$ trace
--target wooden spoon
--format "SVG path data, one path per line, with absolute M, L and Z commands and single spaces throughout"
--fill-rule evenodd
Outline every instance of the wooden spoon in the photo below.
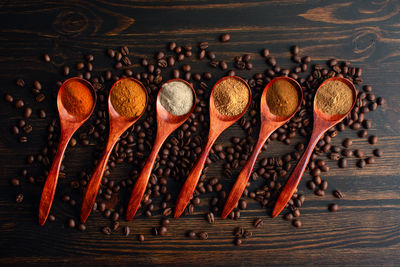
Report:
M 117 142 L 120 136 L 140 118 L 146 109 L 148 100 L 147 90 L 140 81 L 130 77 L 128 78 L 123 78 L 115 82 L 110 91 L 108 99 L 108 106 L 110 126 L 109 135 L 105 148 L 96 168 L 93 172 L 92 176 L 88 184 L 84 196 L 80 216 L 81 222 L 84 223 L 87 219 L 92 209 L 97 196 L 98 190 L 100 186 L 104 171 L 110 155 L 116 142 Z M 114 108 L 111 101 L 111 93 L 116 84 L 120 82 L 125 79 L 129 79 L 136 83 L 142 87 L 146 95 L 146 101 L 145 106 L 141 114 L 133 118 L 124 117 L 117 112 Z
M 209 106 L 210 122 L 210 128 L 207 142 L 197 162 L 191 171 L 182 188 L 179 195 L 176 206 L 174 216 L 176 218 L 180 216 L 186 207 L 192 196 L 194 192 L 198 182 L 204 166 L 208 155 L 214 143 L 220 134 L 226 129 L 243 116 L 243 115 L 247 110 L 251 102 L 251 92 L 250 88 L 246 82 L 242 78 L 235 76 L 228 76 L 222 78 L 215 84 L 211 93 Z M 233 116 L 229 116 L 223 115 L 219 113 L 215 106 L 214 101 L 214 97 L 213 93 L 216 86 L 222 81 L 226 79 L 232 79 L 232 78 L 236 79 L 240 82 L 245 84 L 249 92 L 249 100 L 246 107 L 244 109 L 240 114 Z
M 151 173 L 156 159 L 159 151 L 167 137 L 175 130 L 187 120 L 192 113 L 195 107 L 196 101 L 196 95 L 192 85 L 184 80 L 180 79 L 171 79 L 165 83 L 168 83 L 176 81 L 184 83 L 191 88 L 193 95 L 193 102 L 191 110 L 186 114 L 180 116 L 176 116 L 168 112 L 162 105 L 160 101 L 160 93 L 162 89 L 158 92 L 157 100 L 156 104 L 157 122 L 157 133 L 153 148 L 133 189 L 131 195 L 127 209 L 126 216 L 126 220 L 129 221 L 133 218 L 137 211 L 139 207 L 147 186 L 149 179 Z
M 301 106 L 303 94 L 301 86 L 294 79 L 287 77 L 277 77 L 270 81 L 265 88 L 262 94 L 260 107 L 261 111 L 261 124 L 258 141 L 255 145 L 252 153 L 250 157 L 240 173 L 232 189 L 231 190 L 221 215 L 223 219 L 229 215 L 234 208 L 241 197 L 243 192 L 245 189 L 259 154 L 265 142 L 274 131 L 291 119 Z M 278 80 L 284 80 L 291 83 L 296 89 L 298 93 L 298 105 L 295 111 L 291 115 L 284 117 L 277 116 L 271 113 L 267 103 L 267 93 L 271 86 Z
M 96 93 L 91 84 L 87 80 L 75 77 L 66 80 L 61 86 L 58 92 L 57 99 L 57 106 L 60 120 L 61 132 L 60 142 L 44 186 L 41 197 L 39 208 L 39 224 L 43 226 L 46 221 L 50 211 L 54 197 L 59 174 L 61 164 L 65 150 L 71 138 L 78 128 L 80 128 L 87 119 L 91 116 L 96 104 Z M 90 112 L 84 117 L 78 117 L 71 115 L 63 105 L 61 96 L 66 84 L 74 80 L 86 85 L 91 92 L 93 97 L 93 105 Z
M 334 77 L 326 80 L 322 83 L 318 89 L 319 90 L 322 86 L 328 82 L 337 80 L 342 82 L 346 84 L 353 92 L 353 101 L 352 106 L 347 113 L 343 114 L 330 115 L 325 113 L 318 109 L 315 98 L 314 101 L 314 116 L 313 131 L 308 145 L 302 157 L 299 161 L 285 185 L 275 205 L 272 213 L 272 217 L 277 217 L 285 207 L 288 202 L 291 198 L 299 183 L 302 177 L 314 148 L 323 134 L 328 130 L 343 120 L 350 112 L 352 110 L 357 99 L 357 91 L 353 83 L 348 80 L 344 78 L 338 77 Z

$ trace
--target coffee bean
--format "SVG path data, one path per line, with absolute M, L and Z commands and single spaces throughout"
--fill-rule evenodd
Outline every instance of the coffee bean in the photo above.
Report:
M 366 164 L 365 160 L 361 159 L 357 161 L 357 165 L 359 168 L 363 168 L 367 165 Z
M 12 178 L 10 181 L 11 185 L 16 187 L 17 186 L 21 185 L 20 184 L 20 180 L 17 178 Z
M 378 137 L 373 135 L 372 135 L 368 138 L 368 142 L 373 145 L 377 143 L 378 141 Z
M 257 218 L 253 223 L 253 226 L 256 228 L 261 228 L 263 225 L 263 220 L 261 218 Z
M 291 213 L 287 213 L 286 215 L 285 213 L 284 219 L 288 221 L 291 221 L 293 218 L 293 214 Z
M 382 157 L 383 155 L 383 151 L 380 149 L 375 149 L 373 152 L 374 155 L 378 157 Z
M 41 109 L 40 111 L 39 109 L 39 117 L 43 119 L 46 118 L 46 114 L 45 110 Z
M 86 227 L 84 223 L 83 225 L 82 223 L 78 225 L 78 229 L 83 232 L 86 231 Z
M 296 210 L 292 210 L 294 211 L 292 212 L 294 217 L 300 217 L 301 213 L 300 215 L 300 210 L 298 209 L 294 209 Z
M 162 225 L 159 229 L 159 235 L 164 236 L 167 234 L 167 227 L 163 226 Z
M 215 218 L 214 213 L 210 212 L 208 214 L 207 212 L 206 218 L 208 222 L 208 223 L 213 224 L 215 222 Z
M 24 136 L 22 136 L 19 138 L 19 142 L 22 143 L 27 143 L 28 141 L 28 137 Z
M 145 238 L 143 234 L 139 234 L 138 237 L 138 241 L 140 242 L 144 242 L 145 240 Z
M 293 225 L 294 226 L 298 228 L 302 227 L 302 224 L 300 220 L 295 219 L 295 221 L 294 219 L 292 223 Z
M 110 227 L 107 226 L 102 228 L 102 233 L 106 235 L 110 235 L 111 233 L 112 232 Z
M 20 99 L 21 100 L 16 100 L 14 103 L 15 107 L 18 108 L 18 109 L 23 107 L 24 105 L 24 101 Z
M 296 45 L 291 47 L 291 51 L 293 55 L 298 55 L 300 51 L 300 48 Z
M 368 134 L 369 133 L 365 130 L 362 130 L 358 132 L 358 136 L 361 138 L 365 138 Z
M 37 95 L 35 99 L 37 103 L 43 102 L 45 100 L 46 96 L 42 93 L 41 93 Z
M 324 196 L 325 194 L 325 192 L 321 189 L 317 189 L 314 193 L 316 194 L 314 195 L 320 196 Z
M 199 234 L 199 238 L 202 240 L 207 240 L 208 238 L 208 233 L 206 232 L 200 232 Z
M 341 168 L 347 168 L 347 160 L 345 158 L 341 158 L 340 160 L 339 158 L 338 166 Z
M 196 238 L 196 233 L 193 231 L 189 231 L 188 233 L 187 231 L 187 236 L 192 239 Z
M 338 205 L 333 203 L 334 204 L 330 204 L 328 207 L 329 211 L 334 212 L 338 211 L 339 207 Z
M 234 243 L 236 246 L 241 246 L 242 244 L 242 240 L 239 238 L 235 238 Z
M 32 108 L 28 107 L 26 107 L 24 111 L 24 118 L 29 118 L 31 116 L 32 112 Z
M 18 78 L 16 81 L 16 85 L 20 87 L 24 87 L 25 86 L 25 82 L 22 78 Z
M 224 35 L 223 33 L 220 37 L 220 41 L 222 42 L 226 42 L 230 40 L 230 35 L 226 33 Z
M 72 218 L 71 217 L 68 221 L 68 227 L 71 228 L 75 228 L 76 224 L 75 220 Z
M 343 142 L 344 143 L 342 143 L 344 147 L 349 148 L 352 144 L 352 140 L 350 138 L 346 138 Z
M 369 157 L 366 159 L 366 163 L 369 164 L 374 164 L 376 161 L 374 157 Z
M 54 215 L 50 214 L 48 217 L 48 220 L 51 221 L 55 221 L 56 219 Z
M 5 99 L 6 102 L 11 103 L 12 103 L 14 99 L 13 98 L 10 94 L 6 94 L 4 99 Z
M 23 194 L 19 193 L 17 194 L 15 199 L 16 203 L 22 203 L 24 198 Z
M 339 199 L 342 199 L 343 197 L 343 196 L 342 192 L 338 190 L 333 190 L 335 191 L 332 191 L 333 196 Z
M 359 158 L 365 157 L 364 156 L 364 152 L 359 149 L 357 149 L 354 151 L 354 155 Z

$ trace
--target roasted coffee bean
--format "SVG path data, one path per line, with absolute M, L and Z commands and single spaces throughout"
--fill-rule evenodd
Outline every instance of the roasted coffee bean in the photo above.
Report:
M 364 152 L 359 149 L 356 149 L 353 154 L 358 158 L 360 158 L 364 157 Z
M 230 39 L 230 35 L 226 33 L 224 35 L 223 33 L 220 37 L 220 41 L 223 42 L 228 42 Z
M 215 222 L 215 218 L 214 213 L 210 212 L 208 214 L 207 212 L 206 218 L 209 223 L 212 224 Z
M 253 223 L 253 226 L 256 228 L 261 228 L 263 225 L 263 220 L 261 218 L 257 218 Z
M 369 143 L 373 145 L 377 143 L 378 141 L 378 137 L 373 135 L 371 135 L 368 139 Z
M 347 148 L 349 148 L 352 144 L 352 140 L 350 138 L 346 138 L 343 142 L 343 146 Z
M 270 52 L 269 53 L 269 49 L 263 49 L 261 52 L 261 56 L 265 58 L 269 56 Z
M 300 50 L 299 46 L 296 45 L 291 47 L 291 51 L 293 55 L 298 55 L 300 51 Z
M 19 193 L 17 194 L 15 199 L 16 203 L 22 203 L 24 198 L 23 194 Z
M 328 207 L 329 211 L 334 212 L 338 211 L 339 207 L 338 205 L 333 203 L 334 204 L 330 204 Z
M 315 195 L 320 196 L 324 196 L 325 194 L 325 193 L 322 189 L 318 189 L 315 191 Z
M 374 157 L 369 157 L 365 160 L 367 164 L 374 164 L 376 161 Z
M 50 214 L 48 217 L 48 220 L 51 221 L 55 221 L 56 219 L 54 215 Z
M 37 95 L 35 99 L 37 103 L 43 102 L 45 100 L 46 96 L 42 93 L 41 93 Z
M 48 54 L 44 54 L 43 57 L 44 61 L 48 63 L 49 62 L 51 61 L 50 56 Z
M 10 181 L 11 185 L 14 186 L 19 186 L 20 184 L 20 180 L 17 178 L 12 178 Z
M 72 218 L 71 217 L 68 221 L 68 227 L 71 228 L 75 228 L 76 224 L 75 220 Z
M 207 240 L 208 238 L 208 233 L 206 232 L 200 232 L 199 234 L 199 238 L 202 240 Z
M 357 166 L 360 168 L 364 168 L 366 165 L 366 161 L 362 159 L 361 159 L 357 161 Z
M 347 168 L 347 160 L 345 158 L 341 158 L 340 160 L 339 158 L 338 166 L 341 168 Z
M 383 151 L 380 149 L 375 149 L 373 152 L 374 155 L 378 157 L 382 157 L 383 155 Z
M 194 239 L 195 237 L 196 239 L 196 233 L 193 231 L 188 231 L 186 235 L 190 238 Z
M 343 196 L 342 192 L 338 190 L 334 190 L 332 193 L 334 197 L 339 198 L 337 199 L 342 199 L 343 197 Z
M 10 94 L 6 94 L 4 99 L 5 99 L 6 102 L 11 103 L 12 103 L 14 99 L 13 98 Z
M 234 244 L 237 246 L 241 246 L 242 244 L 242 240 L 239 238 L 235 238 L 234 240 Z
M 159 235 L 161 236 L 165 236 L 167 233 L 167 227 L 163 226 L 162 225 L 159 229 Z
M 171 223 L 170 222 L 168 218 L 163 218 L 161 221 L 161 225 L 166 226 L 167 226 Z
M 292 223 L 293 225 L 294 226 L 298 228 L 302 227 L 302 224 L 300 220 L 296 219 L 295 220 L 294 219 Z
M 102 228 L 102 233 L 106 235 L 110 235 L 111 233 L 112 232 L 110 227 L 107 226 Z
M 120 225 L 121 224 L 117 221 L 114 221 L 113 224 L 112 230 L 114 231 L 118 230 L 118 229 Z
M 145 240 L 145 238 L 143 234 L 139 234 L 138 237 L 138 241 L 140 242 L 144 242 Z
M 18 78 L 16 81 L 16 85 L 20 87 L 24 87 L 25 86 L 25 82 L 22 78 Z
M 361 130 L 358 132 L 358 136 L 361 138 L 365 138 L 368 134 L 367 130 Z
M 294 217 L 300 217 L 301 213 L 300 215 L 300 210 L 298 209 L 294 209 L 296 210 L 292 210 L 294 211 L 292 212 Z
M 78 229 L 83 232 L 86 231 L 86 227 L 84 223 L 83 225 L 82 223 L 78 225 Z
M 40 111 L 39 109 L 39 118 L 43 118 L 42 119 L 46 118 L 46 114 L 45 110 L 41 109 Z
M 24 111 L 24 118 L 29 118 L 31 116 L 32 112 L 32 108 L 28 107 L 26 107 Z
M 20 108 L 22 108 L 25 104 L 23 100 L 19 99 L 20 100 L 16 100 L 14 103 L 15 107 L 19 109 Z

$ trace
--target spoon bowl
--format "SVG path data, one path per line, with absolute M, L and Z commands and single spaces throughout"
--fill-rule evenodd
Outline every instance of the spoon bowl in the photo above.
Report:
M 39 214 L 38 216 L 40 225 L 44 225 L 49 214 L 54 197 L 60 169 L 65 150 L 71 138 L 78 128 L 86 122 L 93 112 L 96 104 L 96 93 L 91 83 L 83 79 L 76 77 L 66 80 L 61 86 L 58 92 L 57 99 L 57 105 L 61 128 L 61 133 L 60 142 L 55 156 L 43 189 L 39 207 Z M 65 89 L 65 86 L 72 81 L 77 81 L 85 85 L 91 92 L 93 99 L 93 105 L 89 113 L 81 117 L 70 114 L 62 102 L 62 94 Z
M 325 84 L 332 81 L 339 81 L 347 85 L 352 92 L 352 100 L 353 100 L 351 108 L 344 114 L 338 114 L 332 115 L 324 113 L 317 107 L 316 98 L 314 98 L 314 109 L 313 118 L 314 116 L 313 131 L 309 143 L 304 153 L 286 183 L 274 207 L 272 214 L 274 218 L 279 215 L 291 198 L 299 183 L 302 177 L 315 146 L 324 133 L 347 117 L 355 105 L 357 98 L 357 90 L 352 82 L 344 78 L 338 77 L 334 77 L 326 80 L 320 85 L 316 93 L 317 94 L 321 87 Z
M 81 222 L 84 223 L 87 219 L 93 207 L 101 182 L 109 157 L 112 151 L 114 146 L 118 140 L 120 136 L 140 118 L 146 110 L 148 102 L 148 95 L 146 89 L 141 82 L 133 78 L 129 77 L 130 78 L 123 78 L 115 82 L 110 90 L 108 100 L 109 122 L 110 127 L 109 132 L 109 137 L 102 155 L 99 160 L 98 164 L 94 170 L 91 178 L 88 184 L 83 198 L 81 211 L 80 216 Z M 144 107 L 141 113 L 135 117 L 130 118 L 120 115 L 115 109 L 112 104 L 111 97 L 111 93 L 117 84 L 125 80 L 129 80 L 141 86 L 145 94 L 146 98 Z
M 165 109 L 161 103 L 160 99 L 160 95 L 162 88 L 158 92 L 156 104 L 157 128 L 157 135 L 151 152 L 136 182 L 131 194 L 126 214 L 126 220 L 129 221 L 133 219 L 139 207 L 147 186 L 157 155 L 167 137 L 175 130 L 187 120 L 194 110 L 196 102 L 196 94 L 193 86 L 184 80 L 180 79 L 171 79 L 165 83 L 176 82 L 180 82 L 184 83 L 192 90 L 193 96 L 193 101 L 191 109 L 188 113 L 178 116 L 172 114 Z
M 211 93 L 209 105 L 210 123 L 210 127 L 207 141 L 200 156 L 192 169 L 181 190 L 177 201 L 174 216 L 175 218 L 180 216 L 184 211 L 194 192 L 198 182 L 206 161 L 208 155 L 214 143 L 220 134 L 234 123 L 245 114 L 251 103 L 251 90 L 248 84 L 242 78 L 235 76 L 227 76 L 220 79 L 214 86 Z M 249 95 L 248 103 L 245 107 L 239 114 L 231 116 L 227 116 L 220 113 L 217 109 L 215 105 L 214 98 L 214 91 L 217 85 L 227 79 L 235 79 L 245 85 L 248 91 Z
M 245 189 L 259 154 L 266 141 L 273 132 L 284 124 L 294 116 L 294 115 L 299 109 L 302 103 L 303 95 L 301 86 L 294 79 L 287 77 L 277 77 L 270 81 L 263 90 L 260 107 L 261 111 L 261 125 L 258 139 L 254 147 L 253 152 L 244 166 L 231 190 L 221 214 L 221 218 L 226 218 L 232 211 L 241 197 Z M 283 81 L 283 80 L 292 84 L 297 91 L 298 97 L 298 104 L 294 112 L 288 116 L 282 117 L 276 115 L 271 112 L 267 103 L 267 94 L 273 84 L 277 81 Z

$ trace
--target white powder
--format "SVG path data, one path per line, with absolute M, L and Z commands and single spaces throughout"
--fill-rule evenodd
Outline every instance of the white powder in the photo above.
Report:
M 193 105 L 193 94 L 192 90 L 188 85 L 183 82 L 177 81 L 174 81 L 163 84 L 161 89 L 160 96 L 160 101 L 162 106 L 170 113 L 176 116 L 180 116 L 188 113 L 191 109 Z

